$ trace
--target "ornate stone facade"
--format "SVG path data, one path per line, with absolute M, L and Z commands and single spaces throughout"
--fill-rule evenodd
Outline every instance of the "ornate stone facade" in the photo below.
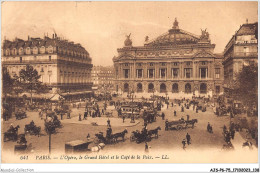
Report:
M 228 93 L 233 90 L 234 86 L 234 82 L 236 75 L 236 74 L 240 72 L 244 65 L 249 65 L 249 64 L 254 62 L 258 63 L 258 39 L 257 34 L 258 30 L 257 25 L 258 27 L 258 22 L 249 24 L 247 23 L 240 26 L 239 30 L 234 34 L 226 46 L 224 52 L 224 59 L 223 63 L 224 67 L 224 85 L 225 93 Z
M 223 92 L 222 86 L 223 76 L 222 55 L 217 55 L 213 53 L 215 46 L 209 39 L 209 34 L 206 30 L 202 30 L 202 36 L 197 36 L 179 28 L 178 21 L 175 19 L 173 26 L 168 32 L 150 41 L 148 36 L 145 37 L 145 42 L 144 46 L 133 47 L 129 34 L 125 43 L 130 43 L 132 44 L 127 44 L 122 48 L 117 49 L 119 55 L 113 58 L 115 73 L 115 86 L 118 92 L 129 92 L 133 90 L 137 95 L 144 96 L 148 93 L 154 93 L 176 98 L 177 97 L 188 97 L 193 95 L 210 96 L 216 95 Z
M 90 57 L 88 52 L 79 44 L 75 44 L 66 40 L 62 40 L 54 33 L 52 39 L 46 36 L 43 39 L 39 38 L 30 38 L 28 35 L 28 40 L 16 39 L 14 41 L 4 40 L 2 51 L 2 65 L 6 67 L 9 72 L 11 76 L 15 75 L 19 76 L 19 70 L 24 69 L 27 64 L 32 65 L 38 72 L 41 76 L 40 81 L 48 85 L 54 92 L 58 92 L 64 95 L 73 95 L 73 93 L 77 93 L 84 92 L 88 93 L 91 92 L 92 85 L 91 78 L 92 60 Z

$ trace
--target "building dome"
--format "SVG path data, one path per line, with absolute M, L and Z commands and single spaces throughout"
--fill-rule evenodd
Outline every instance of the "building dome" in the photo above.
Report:
M 200 38 L 200 37 L 185 31 L 181 29 L 179 29 L 178 22 L 176 18 L 174 24 L 173 22 L 173 27 L 166 33 L 152 40 L 145 45 L 150 46 L 163 46 L 185 44 L 194 44 L 198 42 Z

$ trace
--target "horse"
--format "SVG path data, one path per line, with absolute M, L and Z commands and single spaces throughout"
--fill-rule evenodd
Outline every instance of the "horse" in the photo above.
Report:
M 192 125 L 192 128 L 194 128 L 195 123 L 198 123 L 198 119 L 191 119 L 193 120 L 186 121 L 186 126 L 191 125 Z
M 122 132 L 116 133 L 111 135 L 111 137 L 116 143 L 118 139 L 119 138 L 121 137 L 124 142 L 124 140 L 125 134 L 128 133 L 127 129 L 126 129 Z
M 157 137 L 158 139 L 158 131 L 161 130 L 160 126 L 158 126 L 158 127 L 152 130 L 150 130 L 148 131 L 148 135 L 152 136 L 154 134 L 156 139 Z
M 20 127 L 18 124 L 16 127 L 11 130 L 13 131 L 8 131 L 4 133 L 4 142 L 8 141 L 6 139 L 6 138 L 10 139 L 8 140 L 13 139 L 11 140 L 16 141 L 18 137 L 18 130 Z
M 131 143 L 132 141 L 136 141 L 136 143 L 140 143 L 144 141 L 148 141 L 151 140 L 151 136 L 143 133 L 141 133 L 137 130 L 135 131 L 133 131 L 131 136 L 130 139 Z

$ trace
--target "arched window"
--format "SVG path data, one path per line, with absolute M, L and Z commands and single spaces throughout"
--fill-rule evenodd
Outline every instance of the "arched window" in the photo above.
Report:
M 160 86 L 160 93 L 165 93 L 166 91 L 166 86 L 163 82 Z
M 43 45 L 40 49 L 40 53 L 43 54 L 45 53 L 45 47 Z
M 38 54 L 38 49 L 39 48 L 35 47 L 33 49 L 33 54 Z
M 12 55 L 17 55 L 17 51 L 16 48 L 13 48 L 12 53 Z
M 178 84 L 176 83 L 172 85 L 172 93 L 178 93 L 179 92 L 178 88 Z
M 143 88 L 142 90 L 142 85 L 143 84 L 139 83 L 137 85 L 137 92 L 142 92 Z
M 10 55 L 10 50 L 8 49 L 7 48 L 5 52 L 6 56 Z
M 185 86 L 185 93 L 191 93 L 191 86 L 188 82 Z
M 53 53 L 53 48 L 54 47 L 50 46 L 48 48 L 48 53 Z
M 150 93 L 154 92 L 154 86 L 151 82 L 148 86 L 148 93 Z
M 124 92 L 129 92 L 129 85 L 130 84 L 126 83 L 124 85 Z
M 26 50 L 26 54 L 31 54 L 31 50 L 30 47 L 27 47 Z
M 21 48 L 23 47 L 19 48 L 19 55 L 23 55 L 24 51 L 23 53 L 23 48 Z
M 200 86 L 200 93 L 205 94 L 207 93 L 207 85 L 205 83 L 201 83 Z

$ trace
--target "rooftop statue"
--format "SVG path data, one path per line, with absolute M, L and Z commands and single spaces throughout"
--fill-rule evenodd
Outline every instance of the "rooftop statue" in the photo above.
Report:
M 201 28 L 201 33 L 200 40 L 203 41 L 209 41 L 209 34 L 206 30 L 208 29 L 202 30 Z
M 145 38 L 145 42 L 148 42 L 149 41 L 149 37 L 147 35 Z
M 130 46 L 131 48 L 132 44 L 132 40 L 130 39 L 131 33 L 128 35 L 126 35 L 126 39 L 124 43 L 126 47 L 129 47 Z

